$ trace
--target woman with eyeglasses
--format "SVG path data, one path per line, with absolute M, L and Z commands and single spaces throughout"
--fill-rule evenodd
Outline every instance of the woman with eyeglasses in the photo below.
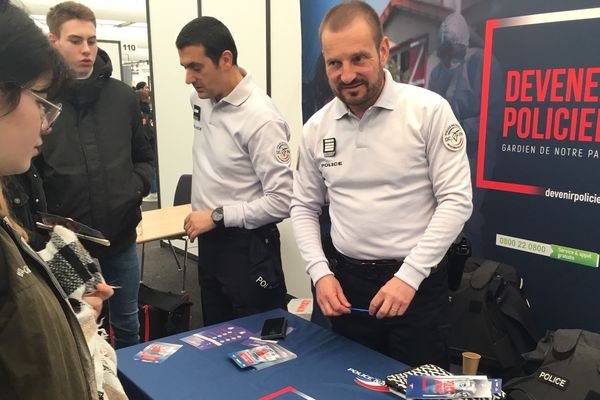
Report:
M 38 251 L 44 248 L 49 238 L 49 231 L 36 227 L 36 223 L 40 221 L 39 212 L 47 212 L 47 203 L 42 181 L 39 173 L 33 162 L 30 168 L 25 172 L 20 174 L 5 176 L 3 180 L 3 186 L 4 196 L 12 215 L 25 231 L 23 236 L 27 239 L 29 244 L 34 250 Z M 45 116 L 41 123 L 50 127 L 60 114 L 62 106 L 49 101 L 41 96 L 32 91 L 31 95 L 35 97 L 42 107 Z M 42 127 L 43 132 L 48 133 L 49 129 Z
M 24 231 L 12 215 L 0 186 L 0 397 L 14 399 L 98 399 L 93 366 L 89 350 L 77 318 L 57 280 L 37 254 L 26 244 Z M 19 174 L 29 170 L 32 157 L 39 155 L 43 134 L 49 132 L 52 124 L 60 114 L 61 106 L 49 100 L 63 84 L 67 73 L 60 58 L 51 48 L 46 37 L 25 12 L 6 0 L 0 0 L 0 176 Z

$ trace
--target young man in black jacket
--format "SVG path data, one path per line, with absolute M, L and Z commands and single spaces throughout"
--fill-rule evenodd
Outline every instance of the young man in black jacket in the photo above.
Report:
M 109 248 L 88 242 L 84 243 L 90 253 L 98 258 L 107 283 L 119 287 L 109 302 L 110 321 L 114 330 L 117 349 L 140 342 L 137 301 L 139 285 L 139 264 L 136 252 L 136 227 L 141 218 L 140 209 L 141 199 L 148 193 L 152 176 L 153 151 L 143 131 L 138 100 L 129 86 L 110 77 L 113 70 L 108 55 L 97 47 L 95 15 L 88 7 L 69 1 L 52 7 L 47 16 L 50 43 L 63 57 L 77 78 L 61 100 L 63 107 L 62 114 L 53 127 L 53 133 L 44 144 L 37 164 L 44 182 L 49 212 L 71 218 L 100 230 L 112 242 Z

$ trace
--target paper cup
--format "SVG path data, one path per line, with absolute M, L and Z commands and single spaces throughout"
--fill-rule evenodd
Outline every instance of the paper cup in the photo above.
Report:
M 464 375 L 477 375 L 478 368 L 481 357 L 479 354 L 472 352 L 462 352 L 462 371 Z

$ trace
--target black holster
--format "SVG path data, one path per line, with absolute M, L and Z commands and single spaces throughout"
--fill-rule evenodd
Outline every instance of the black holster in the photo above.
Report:
M 467 238 L 461 234 L 450 247 L 446 255 L 447 260 L 448 284 L 449 289 L 453 291 L 459 289 L 466 260 L 471 256 L 471 245 Z

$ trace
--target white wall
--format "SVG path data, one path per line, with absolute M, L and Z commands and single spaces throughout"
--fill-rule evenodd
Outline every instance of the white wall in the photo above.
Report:
M 252 75 L 254 82 L 266 91 L 266 48 L 265 44 L 266 32 L 266 13 L 264 0 L 240 0 L 223 2 L 223 0 L 201 0 L 202 10 L 202 15 L 215 17 L 225 24 L 231 32 L 236 43 L 238 51 L 238 65 L 248 70 Z
M 197 15 L 197 5 L 196 0 L 179 0 L 175 8 L 172 3 L 159 0 L 149 0 L 149 27 L 152 57 L 151 64 L 153 83 L 153 89 L 159 165 L 160 193 L 161 205 L 167 206 L 172 204 L 176 185 L 180 175 L 192 172 L 191 150 L 193 135 L 193 125 L 192 114 L 189 101 L 190 87 L 184 83 L 184 70 L 179 64 L 179 57 L 175 44 L 175 40 L 181 28 L 188 22 Z
M 111 76 L 116 79 L 122 80 L 122 61 L 120 49 L 121 43 L 120 41 L 116 41 L 98 40 L 98 46 L 107 53 L 112 63 L 113 71 Z
M 161 203 L 165 207 L 171 204 L 178 176 L 191 171 L 192 115 L 189 103 L 190 88 L 184 84 L 184 73 L 178 62 L 178 56 L 174 43 L 176 37 L 181 28 L 197 15 L 197 2 L 190 0 L 179 0 L 174 8 L 173 3 L 159 0 L 149 0 L 150 6 L 149 24 L 151 33 L 152 69 L 154 84 L 160 177 Z M 272 97 L 292 130 L 291 146 L 294 166 L 301 130 L 301 62 L 300 8 L 298 0 L 271 0 L 272 48 Z M 231 30 L 238 48 L 238 64 L 252 73 L 255 82 L 266 91 L 266 13 L 264 0 L 240 0 L 225 2 L 221 0 L 202 0 L 202 14 L 217 17 Z M 282 238 L 282 255 L 288 293 L 298 297 L 310 297 L 310 283 L 297 249 L 290 222 L 286 220 L 279 225 Z
M 300 19 L 300 5 L 298 0 L 271 0 L 271 92 L 272 98 L 289 125 L 291 130 L 291 142 L 292 166 L 295 168 L 300 140 L 302 133 L 302 110 L 301 42 Z M 298 251 L 293 233 L 290 218 L 278 225 L 282 236 L 282 255 L 288 288 L 288 292 L 298 297 L 311 297 L 310 288 L 310 281 L 305 271 L 305 265 Z

